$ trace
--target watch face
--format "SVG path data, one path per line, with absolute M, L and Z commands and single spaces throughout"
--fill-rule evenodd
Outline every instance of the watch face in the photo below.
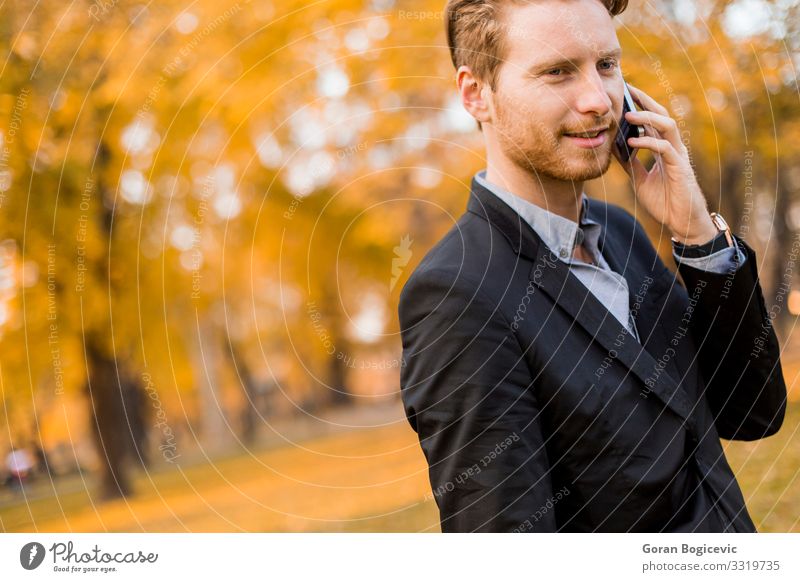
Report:
M 711 216 L 712 220 L 717 228 L 721 231 L 729 230 L 729 226 L 725 220 L 720 214 L 716 213 L 712 213 Z
M 725 220 L 720 214 L 716 213 L 711 213 L 711 217 L 713 222 L 720 233 L 724 233 L 724 237 L 726 241 L 728 247 L 735 247 L 736 245 L 734 241 L 732 232 L 729 226 Z

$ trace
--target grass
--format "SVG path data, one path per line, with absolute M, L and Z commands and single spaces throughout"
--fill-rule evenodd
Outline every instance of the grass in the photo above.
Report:
M 246 454 L 187 467 L 177 465 L 170 470 L 138 475 L 135 481 L 136 494 L 129 499 L 100 503 L 79 482 L 59 485 L 65 492 L 29 502 L 23 501 L 0 509 L 0 529 L 7 532 L 86 532 L 145 532 L 384 531 L 416 531 L 438 527 L 438 514 L 434 506 L 423 501 L 428 488 L 427 469 L 415 435 L 407 425 L 397 423 L 386 427 L 362 430 L 314 439 L 299 445 Z
M 741 487 L 750 514 L 760 532 L 800 532 L 800 456 L 800 404 L 795 403 L 788 408 L 783 427 L 776 435 L 763 440 L 748 442 L 724 442 L 725 453 Z

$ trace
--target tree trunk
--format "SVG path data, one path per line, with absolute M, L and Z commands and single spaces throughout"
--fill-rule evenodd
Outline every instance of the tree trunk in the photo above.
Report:
M 147 468 L 151 465 L 148 444 L 149 438 L 146 421 L 152 409 L 149 405 L 149 400 L 146 396 L 144 387 L 137 377 L 132 374 L 125 367 L 122 385 L 123 403 L 131 435 L 130 449 L 133 462 L 143 468 Z M 120 366 L 119 360 L 116 365 Z
M 86 389 L 89 402 L 92 431 L 101 463 L 101 498 L 105 500 L 126 497 L 132 493 L 129 474 L 126 466 L 131 448 L 131 434 L 125 412 L 124 400 L 127 389 L 119 380 L 114 359 L 106 356 L 97 340 L 86 338 L 86 352 L 89 370 Z
M 222 390 L 220 386 L 218 337 L 215 337 L 216 331 L 211 324 L 201 319 L 197 329 L 193 330 L 194 344 L 192 352 L 195 380 L 200 401 L 201 427 L 202 447 L 211 455 L 223 452 L 231 444 L 232 436 L 225 413 Z
M 258 405 L 259 393 L 255 380 L 240 350 L 226 333 L 226 353 L 229 357 L 242 387 L 244 394 L 244 403 L 240 412 L 241 440 L 246 444 L 253 444 L 257 433 L 259 417 Z
M 146 459 L 145 403 L 141 385 L 118 366 L 119 362 L 109 354 L 107 348 L 111 334 L 110 324 L 99 323 L 99 328 L 91 330 L 85 334 L 85 348 L 88 366 L 86 388 L 90 409 L 90 419 L 92 432 L 101 464 L 101 498 L 112 499 L 128 496 L 132 491 L 128 465 L 132 459 L 138 464 Z M 103 242 L 111 249 L 112 245 L 113 210 L 104 203 L 108 195 L 106 172 L 111 160 L 111 150 L 102 138 L 98 140 L 97 158 L 98 179 L 95 204 L 97 219 L 106 238 Z M 102 253 L 93 266 L 98 276 L 98 282 L 105 283 L 110 297 L 114 294 L 116 284 L 109 276 L 109 261 L 107 253 Z M 99 111 L 95 114 L 102 120 L 104 112 Z M 113 306 L 109 300 L 109 313 Z
M 328 375 L 329 403 L 334 406 L 346 405 L 352 403 L 352 398 L 349 388 L 349 377 L 350 369 L 355 366 L 355 357 L 350 343 L 346 337 L 345 332 L 341 325 L 336 325 L 332 332 L 337 348 L 337 353 L 330 357 Z
M 329 326 L 329 331 L 336 351 L 328 357 L 327 365 L 328 371 L 326 381 L 327 385 L 325 403 L 334 406 L 349 404 L 352 398 L 348 389 L 348 369 L 355 365 L 350 343 L 347 338 L 342 315 L 339 305 L 339 297 L 331 292 L 330 288 L 324 287 L 322 297 L 323 301 L 322 310 L 327 315 L 324 320 Z M 335 276 L 329 280 L 335 281 Z
M 718 207 L 728 223 L 735 233 L 737 232 L 743 218 L 744 192 L 743 172 L 744 168 L 742 162 L 738 158 L 726 160 L 722 168 L 720 184 L 721 187 L 717 203 L 712 206 L 712 212 Z
M 787 218 L 791 201 L 784 169 L 789 163 L 781 163 L 781 168 L 775 190 L 776 196 L 773 229 L 775 246 L 772 264 L 773 272 L 770 292 L 767 296 L 772 298 L 772 302 L 767 306 L 768 310 L 774 307 L 777 314 L 772 324 L 779 336 L 785 337 L 782 333 L 790 320 L 787 302 L 794 278 L 794 268 L 790 269 L 788 264 L 792 243 L 792 233 L 787 224 Z

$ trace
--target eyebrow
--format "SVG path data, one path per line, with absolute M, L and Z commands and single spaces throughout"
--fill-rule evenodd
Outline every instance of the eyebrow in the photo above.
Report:
M 566 65 L 572 65 L 579 59 L 561 58 L 560 57 L 551 61 L 547 61 L 540 63 L 535 63 L 527 70 L 532 73 L 542 70 L 544 70 Z M 612 57 L 620 58 L 622 53 L 621 47 L 615 49 L 605 50 L 598 52 L 598 58 L 602 59 Z

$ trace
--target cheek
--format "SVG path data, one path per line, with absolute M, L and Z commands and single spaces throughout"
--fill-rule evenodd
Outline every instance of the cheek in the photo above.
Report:
M 546 139 L 550 147 L 557 146 L 555 142 L 559 136 L 570 116 L 567 98 L 549 90 L 537 90 L 533 91 L 524 87 L 511 87 L 507 83 L 501 96 L 497 96 L 495 103 L 498 119 L 505 129 L 506 135 L 513 135 L 518 139 L 533 140 L 540 142 Z
M 542 96 L 536 88 L 532 88 L 530 84 L 517 79 L 508 80 L 504 79 L 502 87 L 502 92 L 496 95 L 498 102 L 508 117 L 514 117 L 518 118 L 536 113 L 541 109 L 541 104 L 542 98 L 547 99 L 547 96 Z
M 571 113 L 569 105 L 570 101 L 567 96 L 553 94 L 549 94 L 537 100 L 535 113 L 536 119 L 540 120 L 540 125 L 549 132 L 555 134 L 564 129 L 570 118 L 575 115 Z
M 612 110 L 616 119 L 620 119 L 622 115 L 624 94 L 624 88 L 621 80 L 614 83 L 613 86 L 607 88 L 612 104 Z

